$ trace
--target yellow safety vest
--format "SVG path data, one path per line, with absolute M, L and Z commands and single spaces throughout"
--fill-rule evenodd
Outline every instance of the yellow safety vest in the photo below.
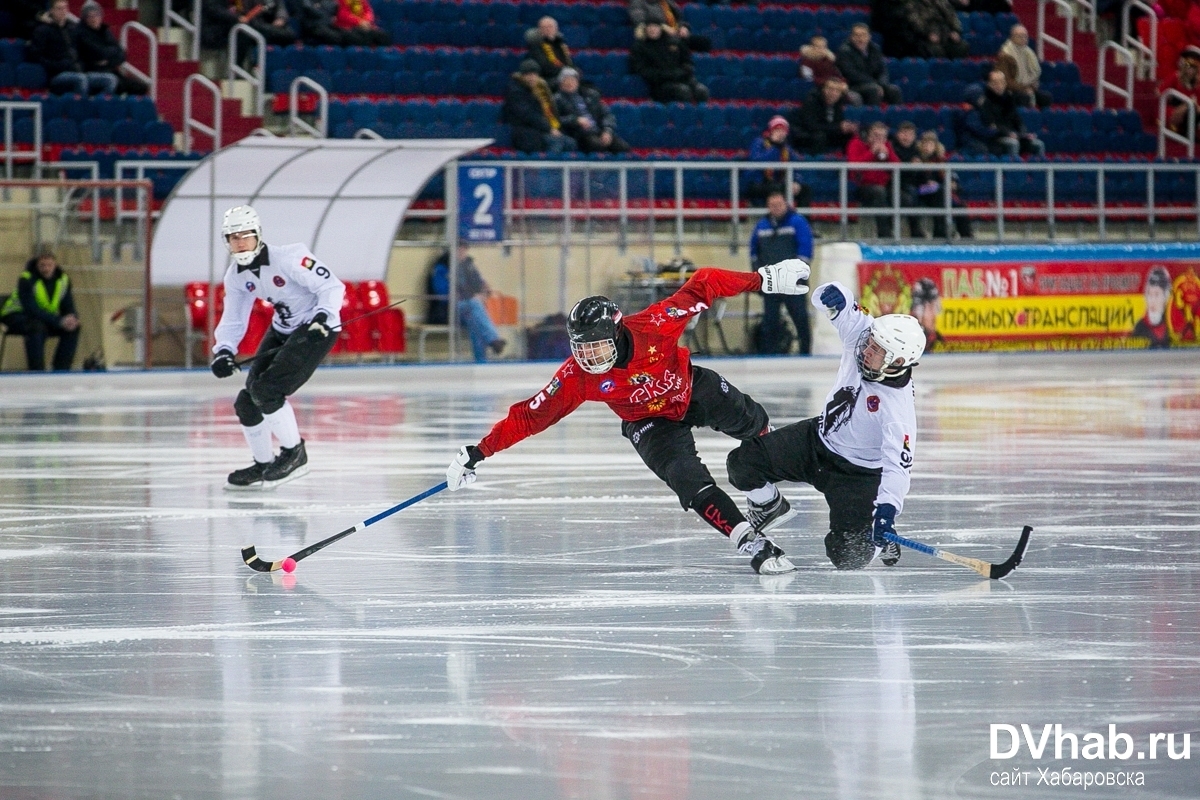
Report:
M 58 317 L 61 302 L 67 291 L 69 282 L 68 277 L 65 273 L 61 273 L 55 283 L 52 297 L 47 291 L 45 282 L 39 278 L 34 283 L 34 295 L 36 303 L 42 309 Z M 0 310 L 0 317 L 15 313 L 21 313 L 23 309 L 21 305 L 18 292 L 14 291 Z M 33 280 L 32 272 L 26 271 L 21 274 L 21 279 Z

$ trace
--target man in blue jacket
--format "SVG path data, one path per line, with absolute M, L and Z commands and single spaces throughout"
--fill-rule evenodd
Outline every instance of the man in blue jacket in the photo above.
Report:
M 9 332 L 24 337 L 28 370 L 33 371 L 45 371 L 44 349 L 47 337 L 58 337 L 52 367 L 56 371 L 70 371 L 78 343 L 79 323 L 68 277 L 60 268 L 53 252 L 44 249 L 37 257 L 30 259 L 18 281 L 17 289 L 0 308 L 0 320 Z
M 808 263 L 813 259 L 813 236 L 807 220 L 788 205 L 781 187 L 769 191 L 766 200 L 768 213 L 756 226 L 750 237 L 750 255 L 752 270 L 788 259 L 798 258 Z M 758 352 L 768 354 L 787 352 L 788 344 L 781 328 L 781 306 L 786 307 L 797 331 L 800 354 L 811 354 L 811 332 L 808 319 L 807 305 L 802 295 L 763 294 L 764 309 L 757 342 Z

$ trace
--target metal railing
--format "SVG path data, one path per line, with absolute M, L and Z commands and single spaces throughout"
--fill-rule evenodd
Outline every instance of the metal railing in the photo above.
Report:
M 1075 14 L 1073 5 L 1067 0 L 1038 0 L 1037 23 L 1037 53 L 1039 60 L 1049 60 L 1046 54 L 1046 46 L 1050 45 L 1062 51 L 1062 61 L 1073 61 L 1073 35 Z M 1052 4 L 1058 11 L 1060 17 L 1065 18 L 1064 39 L 1058 39 L 1046 32 L 1046 7 Z
M 228 38 L 228 78 L 231 82 L 240 78 L 249 82 L 253 89 L 253 102 L 256 116 L 263 117 L 265 105 L 265 60 L 267 44 L 264 36 L 249 25 L 239 23 L 231 29 Z M 239 35 L 248 37 L 254 42 L 255 54 L 255 72 L 252 73 L 240 66 L 237 42 Z
M 1160 95 L 1158 110 L 1158 125 L 1159 129 L 1158 144 L 1158 155 L 1163 158 L 1166 154 L 1166 144 L 1168 140 L 1182 144 L 1187 148 L 1187 158 L 1194 158 L 1196 141 L 1196 125 L 1197 107 L 1195 101 L 1187 95 L 1174 89 L 1167 89 Z M 1172 98 L 1187 106 L 1186 134 L 1177 133 L 1169 128 L 1167 119 L 1168 111 L 1168 103 Z
M 1096 108 L 1103 110 L 1105 106 L 1105 92 L 1111 92 L 1124 99 L 1125 109 L 1132 109 L 1134 99 L 1135 59 L 1132 52 L 1113 41 L 1107 41 L 1099 48 L 1097 70 L 1097 93 Z M 1110 51 L 1115 55 L 1114 64 L 1118 66 L 1126 66 L 1126 75 L 1124 87 L 1106 80 L 1107 55 Z M 1123 65 L 1119 59 L 1124 59 Z
M 164 14 L 162 27 L 165 32 L 169 31 L 173 22 L 190 35 L 189 59 L 193 61 L 198 61 L 200 56 L 200 34 L 202 21 L 201 0 L 192 0 L 192 14 L 190 19 L 178 13 L 172 7 L 175 0 L 163 0 Z
M 152 100 L 157 100 L 158 76 L 158 42 L 157 37 L 151 29 L 135 21 L 129 21 L 122 26 L 120 33 L 120 46 L 128 53 L 128 44 L 130 31 L 140 34 L 148 41 L 148 60 L 147 71 L 142 70 L 126 60 L 122 68 L 149 85 L 149 95 Z
M 991 224 L 993 236 L 979 236 L 980 240 L 1014 241 L 1010 228 L 1024 228 L 1034 239 L 1055 240 L 1063 223 L 1093 226 L 1096 239 L 1108 240 L 1108 226 L 1114 222 L 1144 224 L 1149 238 L 1155 238 L 1159 224 L 1185 224 L 1200 238 L 1200 171 L 1195 164 L 1035 162 L 1014 162 L 923 164 L 868 164 L 841 162 L 806 162 L 772 167 L 785 173 L 785 185 L 816 173 L 836 173 L 838 200 L 832 204 L 796 209 L 819 223 L 835 226 L 839 238 L 902 239 L 901 223 L 905 218 L 942 218 L 949 238 L 955 218 L 964 217 Z M 529 162 L 465 161 L 461 165 L 503 168 L 506 188 L 503 209 L 507 244 L 551 236 L 563 246 L 615 245 L 621 250 L 634 241 L 649 243 L 651 255 L 665 240 L 678 256 L 685 241 L 725 241 L 734 252 L 746 244 L 752 224 L 765 212 L 743 205 L 739 196 L 739 174 L 747 170 L 762 171 L 762 162 L 652 162 L 615 164 L 567 162 Z M 963 183 L 968 172 L 989 174 L 989 196 L 964 207 L 943 191 L 937 207 L 905 205 L 898 178 L 901 173 L 941 171 L 943 185 L 956 174 Z M 884 207 L 864 207 L 853 203 L 852 172 L 890 171 L 890 202 Z M 695 204 L 683 189 L 687 172 L 726 173 L 730 180 L 729 195 L 714 202 Z M 892 236 L 882 238 L 869 231 L 850 232 L 855 220 L 891 217 Z M 1162 201 L 1164 176 L 1186 174 L 1187 195 L 1179 201 Z M 1145 188 L 1124 189 L 1125 200 L 1109 201 L 1107 184 L 1117 176 L 1134 182 L 1144 180 Z M 1042 185 L 1036 191 L 1026 188 L 1015 203 L 1006 198 L 1006 179 L 1027 181 L 1032 174 Z M 446 212 L 440 209 L 414 209 L 406 213 L 406 219 L 445 220 Z M 1058 185 L 1076 176 L 1094 183 L 1085 191 L 1076 187 L 1065 201 Z M 645 172 L 647 194 L 630 197 L 631 174 Z M 654 198 L 649 197 L 658 173 L 670 174 L 670 188 L 659 184 Z M 695 231 L 706 221 L 719 223 L 714 237 Z M 527 187 L 538 179 L 544 190 L 532 199 Z M 1043 223 L 1045 231 L 1032 236 L 1030 224 Z M 446 196 L 447 205 L 457 204 L 458 197 Z
M 1121 10 L 1121 22 L 1123 34 L 1120 44 L 1137 55 L 1136 65 L 1138 77 L 1142 79 L 1153 79 L 1156 74 L 1156 56 L 1158 41 L 1158 18 L 1153 8 L 1140 0 L 1127 0 Z M 1131 11 L 1136 8 L 1144 13 L 1149 21 L 1149 41 L 1144 43 L 1138 37 L 1131 20 Z
M 292 81 L 289 90 L 288 136 L 295 136 L 299 131 L 316 138 L 328 138 L 328 91 L 317 82 L 306 76 L 299 76 Z M 318 97 L 318 106 L 316 124 L 312 125 L 300 118 L 299 103 L 300 90 L 302 86 L 316 93 Z
M 13 168 L 18 161 L 32 164 L 35 171 L 40 167 L 42 151 L 42 106 L 40 102 L 24 101 L 0 101 L 0 113 L 3 117 L 3 138 L 0 156 L 5 166 L 4 176 L 9 179 L 13 178 Z M 15 139 L 14 124 L 14 115 L 20 112 L 31 112 L 33 117 L 31 150 L 21 149 Z
M 191 153 L 194 149 L 192 135 L 193 130 L 210 137 L 213 151 L 219 150 L 221 146 L 222 116 L 222 96 L 219 87 L 210 80 L 198 73 L 189 76 L 185 81 L 183 89 L 184 110 L 183 115 L 184 150 Z M 193 109 L 192 88 L 197 85 L 203 87 L 212 95 L 213 109 L 213 123 L 210 127 L 193 118 Z
M 1095 32 L 1097 27 L 1097 11 L 1095 2 L 1092 0 L 1074 0 L 1075 4 L 1082 12 L 1078 17 L 1078 27 L 1081 32 Z

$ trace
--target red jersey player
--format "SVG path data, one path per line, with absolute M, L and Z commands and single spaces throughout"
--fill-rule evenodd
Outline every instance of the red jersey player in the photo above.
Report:
M 531 398 L 515 404 L 478 444 L 463 446 L 447 470 L 448 488 L 453 491 L 475 481 L 475 468 L 481 461 L 551 426 L 588 400 L 606 403 L 622 420 L 622 432 L 650 469 L 676 493 L 683 507 L 697 511 L 706 522 L 736 543 L 738 551 L 750 556 L 752 569 L 762 574 L 780 574 L 795 569 L 780 549 L 763 534 L 794 515 L 786 499 L 752 515 L 749 521 L 714 480 L 698 456 L 692 429 L 703 425 L 743 441 L 767 432 L 769 418 L 763 407 L 712 370 L 692 364 L 688 350 L 677 343 L 691 318 L 705 311 L 715 299 L 761 289 L 767 293 L 804 294 L 810 267 L 799 259 L 789 259 L 748 274 L 712 268 L 699 269 L 674 295 L 626 318 L 612 301 L 600 295 L 579 300 L 567 318 L 572 357 L 561 365 L 549 383 Z

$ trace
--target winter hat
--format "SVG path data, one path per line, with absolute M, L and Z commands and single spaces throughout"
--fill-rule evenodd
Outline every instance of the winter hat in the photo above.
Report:
M 1195 45 L 1189 45 L 1183 49 L 1181 55 L 1188 60 L 1195 60 L 1200 61 L 1200 48 Z
M 559 72 L 557 80 L 560 85 L 564 79 L 569 77 L 578 78 L 579 74 L 577 70 L 569 67 L 565 67 Z
M 786 131 L 790 128 L 789 124 L 783 116 L 776 115 L 770 119 L 767 128 L 768 132 L 776 128 L 782 128 Z
M 90 13 L 94 12 L 103 15 L 103 7 L 95 0 L 88 0 L 83 5 L 80 11 L 80 19 L 86 20 L 86 19 Z
M 540 72 L 540 68 L 536 60 L 530 58 L 526 58 L 519 63 L 518 73 L 523 74 L 538 73 Z

